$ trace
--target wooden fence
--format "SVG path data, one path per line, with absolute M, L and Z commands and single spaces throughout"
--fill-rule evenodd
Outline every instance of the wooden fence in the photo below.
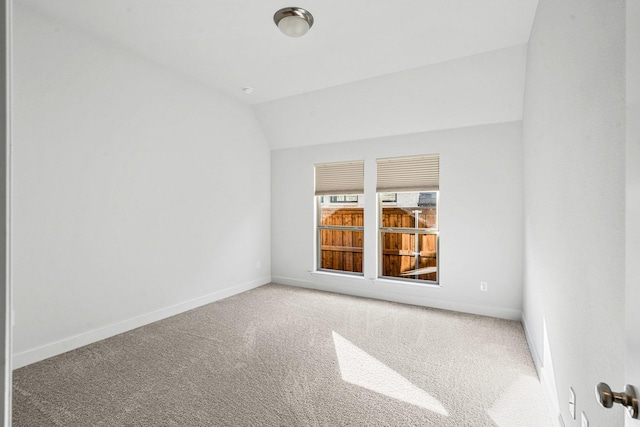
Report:
M 408 230 L 402 233 L 390 232 L 383 232 L 381 237 L 382 249 L 382 276 L 437 281 L 437 272 L 416 275 L 403 273 L 414 270 L 429 267 L 437 267 L 437 236 L 433 234 L 417 234 Z M 324 228 L 321 232 L 321 268 L 362 273 L 363 231 L 328 230 Z M 349 226 L 363 226 L 363 208 L 341 208 L 339 209 L 323 209 L 321 221 L 322 225 Z M 413 228 L 415 223 L 414 209 L 390 208 L 384 208 L 382 215 L 382 227 L 396 227 Z M 435 209 L 427 208 L 418 208 L 421 212 L 419 216 L 419 222 L 421 229 L 435 226 L 436 216 Z M 416 237 L 418 241 L 420 250 L 417 266 L 415 257 Z
M 363 241 L 363 231 L 329 230 L 324 228 L 321 232 L 321 268 L 361 273 L 363 271 L 362 267 Z M 348 226 L 363 226 L 363 208 L 343 208 L 338 210 L 330 209 L 323 209 L 321 221 L 322 225 Z

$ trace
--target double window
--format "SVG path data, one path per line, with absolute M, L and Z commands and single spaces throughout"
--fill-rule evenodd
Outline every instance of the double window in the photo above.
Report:
M 438 216 L 439 192 L 439 155 L 434 155 L 378 159 L 377 163 L 378 237 L 378 277 L 396 280 L 439 283 L 439 239 Z M 353 274 L 363 274 L 364 236 L 364 161 L 316 165 L 317 233 L 318 250 L 317 269 Z

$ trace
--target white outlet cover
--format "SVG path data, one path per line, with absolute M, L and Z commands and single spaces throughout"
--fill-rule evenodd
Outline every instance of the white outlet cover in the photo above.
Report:
M 582 412 L 581 415 L 581 427 L 589 427 L 589 423 L 587 418 L 584 412 Z
M 480 287 L 481 291 L 486 291 L 484 292 L 488 291 L 488 282 L 480 282 Z

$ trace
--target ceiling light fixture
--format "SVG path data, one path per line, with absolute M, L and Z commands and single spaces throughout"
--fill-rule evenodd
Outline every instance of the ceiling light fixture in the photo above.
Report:
M 314 22 L 314 18 L 309 12 L 304 9 L 296 7 L 289 7 L 278 10 L 274 15 L 274 21 L 282 33 L 291 37 L 299 37 L 307 33 L 307 32 L 312 26 Z

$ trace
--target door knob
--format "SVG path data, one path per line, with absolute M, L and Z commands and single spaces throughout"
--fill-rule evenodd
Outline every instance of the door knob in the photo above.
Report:
M 625 406 L 631 418 L 638 419 L 639 415 L 638 400 L 637 395 L 633 386 L 627 384 L 625 387 L 625 391 L 620 393 L 612 392 L 611 388 L 605 383 L 599 383 L 596 387 L 596 398 L 601 405 L 606 408 L 611 408 L 615 402 Z

